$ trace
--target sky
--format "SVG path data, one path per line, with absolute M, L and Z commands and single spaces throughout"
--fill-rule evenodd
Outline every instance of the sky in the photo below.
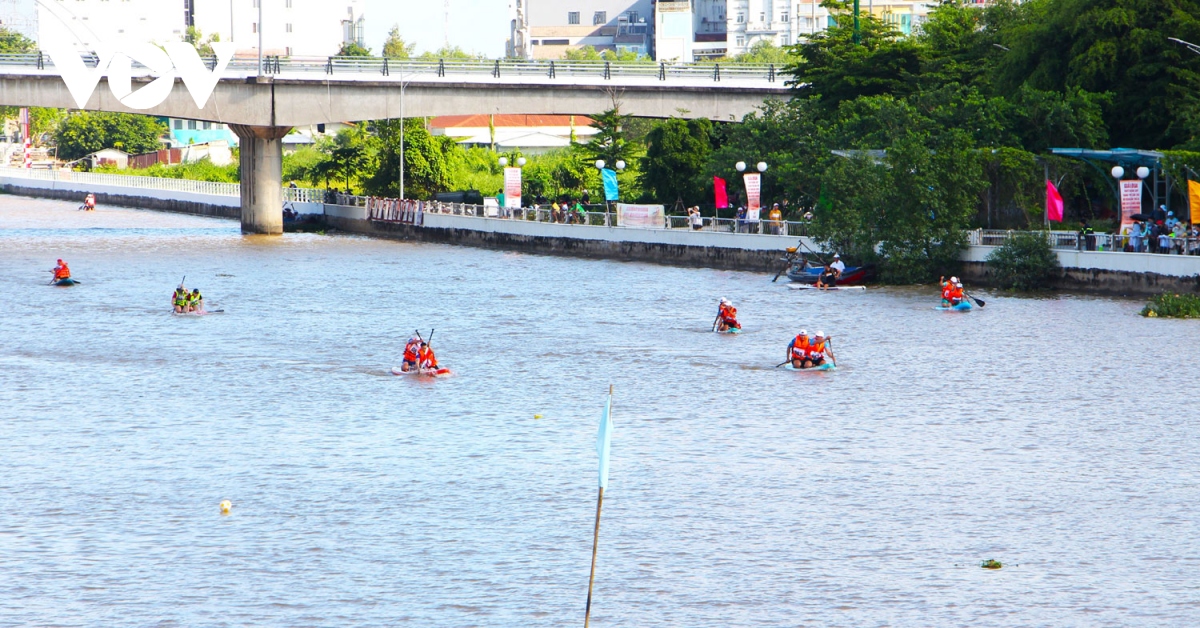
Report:
M 445 36 L 444 20 L 446 0 L 366 0 L 365 12 L 367 45 L 376 55 L 380 53 L 388 32 L 393 25 L 398 24 L 402 38 L 408 42 L 417 44 L 416 53 L 435 50 L 444 46 Z M 509 6 L 511 0 L 448 0 L 450 5 L 449 22 L 449 43 L 470 52 L 482 53 L 491 59 L 504 56 L 511 17 Z

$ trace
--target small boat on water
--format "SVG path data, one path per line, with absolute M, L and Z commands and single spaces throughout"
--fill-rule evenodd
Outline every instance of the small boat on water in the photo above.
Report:
M 398 376 L 407 376 L 437 378 L 452 375 L 452 371 L 448 368 L 413 370 L 406 371 L 401 369 L 401 367 L 393 367 L 391 370 L 392 374 Z
M 847 285 L 849 286 L 839 285 L 830 287 L 820 288 L 810 284 L 789 284 L 789 288 L 793 289 L 802 290 L 831 291 L 845 290 L 849 291 L 856 290 L 866 290 L 866 287 L 861 285 Z
M 819 276 L 823 271 L 823 266 L 818 265 L 814 266 L 801 261 L 794 263 L 789 267 L 787 275 L 790 280 L 799 284 L 815 284 Z M 874 266 L 859 266 L 857 267 L 848 267 L 837 281 L 838 286 L 860 285 L 869 279 L 874 270 Z
M 943 311 L 954 311 L 963 312 L 970 311 L 972 307 L 971 303 L 965 299 L 958 304 L 953 306 L 938 305 L 933 309 Z
M 742 330 L 739 328 L 732 328 L 732 327 L 724 331 L 714 330 L 715 333 L 724 334 L 732 334 L 730 335 L 740 334 Z
M 80 282 L 77 281 L 71 278 L 64 278 L 54 282 L 52 285 L 66 287 L 78 285 Z

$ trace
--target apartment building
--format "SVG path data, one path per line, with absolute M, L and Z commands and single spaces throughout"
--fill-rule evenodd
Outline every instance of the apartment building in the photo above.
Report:
M 598 50 L 609 50 L 651 55 L 654 12 L 654 0 L 516 0 L 514 7 L 516 14 L 511 25 L 508 49 L 510 56 L 532 59 L 558 59 L 564 57 L 567 51 L 590 46 Z
M 184 38 L 189 27 L 197 27 L 205 36 L 218 35 L 220 40 L 237 44 L 237 54 L 251 56 L 258 55 L 259 35 L 259 3 L 262 3 L 262 34 L 263 54 L 287 56 L 329 56 L 335 54 L 344 42 L 353 41 L 362 45 L 365 20 L 363 8 L 366 0 L 167 0 L 42 0 L 38 5 L 38 36 L 40 41 L 58 40 L 72 41 L 80 51 L 93 51 L 102 45 L 124 41 L 160 43 Z

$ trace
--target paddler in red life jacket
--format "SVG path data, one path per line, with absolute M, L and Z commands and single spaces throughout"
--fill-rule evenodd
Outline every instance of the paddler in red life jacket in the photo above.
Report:
M 64 279 L 70 278 L 70 271 L 68 265 L 62 259 L 58 259 L 56 267 L 52 271 L 54 274 L 54 280 L 57 281 Z
M 422 342 L 418 354 L 418 363 L 421 371 L 436 371 L 439 367 L 436 357 L 431 347 L 426 342 Z
M 414 336 L 409 339 L 404 349 L 403 360 L 401 367 L 402 371 L 407 372 L 416 368 L 418 360 L 420 348 L 422 342 L 418 337 Z
M 958 283 L 958 277 L 951 277 L 948 282 L 942 276 L 939 281 L 942 291 L 942 307 L 952 307 L 962 300 L 960 295 L 958 298 L 958 302 L 954 301 L 956 284 Z
M 965 293 L 961 281 L 956 281 L 951 297 L 951 301 L 953 305 L 959 305 L 964 299 Z
M 787 349 L 787 357 L 793 368 L 799 369 L 803 368 L 807 368 L 812 365 L 808 361 L 808 352 L 810 345 L 810 341 L 806 330 L 802 329 L 796 337 L 792 340 Z
M 806 363 L 809 365 L 805 368 L 820 366 L 824 364 L 826 356 L 833 357 L 826 343 L 826 338 L 822 331 L 817 331 L 807 350 L 807 358 Z
M 737 311 L 732 302 L 722 296 L 719 306 L 719 320 L 718 331 L 724 332 L 733 329 L 742 329 L 737 320 Z

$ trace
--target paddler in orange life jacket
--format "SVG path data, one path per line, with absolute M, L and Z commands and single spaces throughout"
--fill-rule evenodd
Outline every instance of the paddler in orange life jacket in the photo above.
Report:
M 810 345 L 810 341 L 806 330 L 802 329 L 796 337 L 792 340 L 787 349 L 787 357 L 793 368 L 799 369 L 811 367 L 811 363 L 808 362 L 808 353 Z
M 733 329 L 742 329 L 737 320 L 737 311 L 732 302 L 722 296 L 719 305 L 719 318 L 718 331 L 724 332 Z
M 822 331 L 817 331 L 810 343 L 807 350 L 807 358 L 806 363 L 809 365 L 805 368 L 820 366 L 824 364 L 826 356 L 834 358 L 826 343 L 826 338 Z
M 436 371 L 439 367 L 435 354 L 427 342 L 421 342 L 418 354 L 418 362 L 420 370 L 425 371 Z
M 94 211 L 96 206 L 96 199 L 94 193 L 89 193 L 85 198 L 84 203 L 84 207 L 86 211 Z
M 56 267 L 52 271 L 54 274 L 54 281 L 70 278 L 70 271 L 68 265 L 62 259 L 58 259 Z
M 417 337 L 413 336 L 408 341 L 404 349 L 401 371 L 407 372 L 415 369 L 417 366 L 420 348 L 422 341 Z

